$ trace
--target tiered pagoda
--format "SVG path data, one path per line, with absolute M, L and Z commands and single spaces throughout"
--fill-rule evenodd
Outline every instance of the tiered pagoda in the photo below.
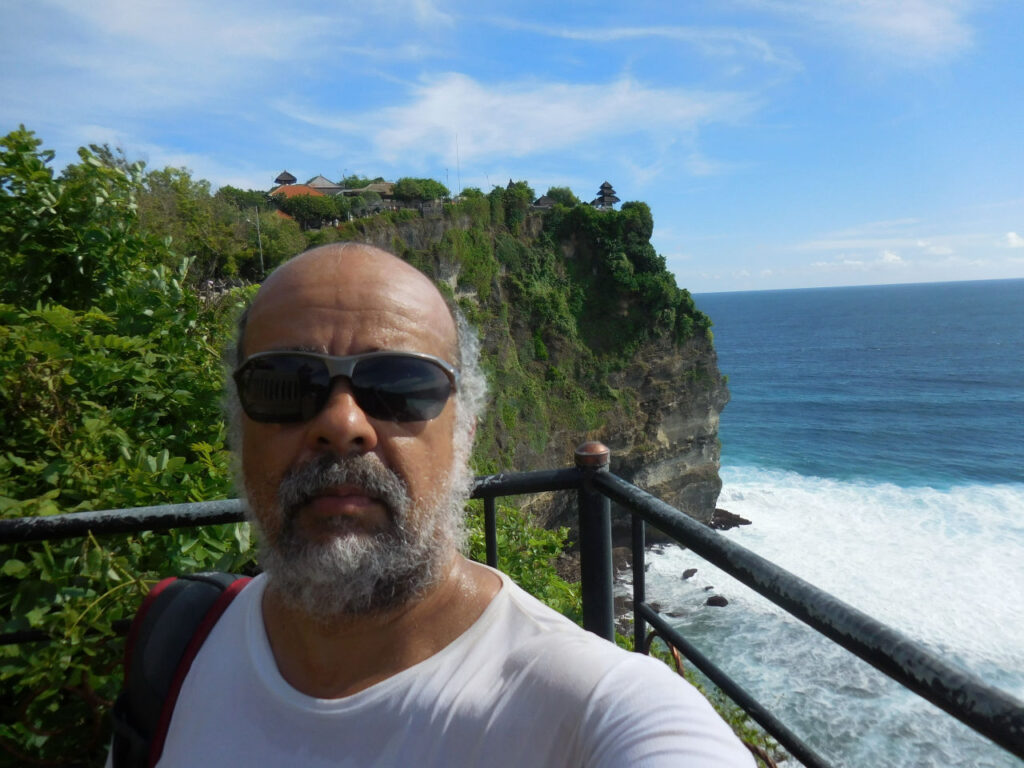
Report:
M 616 196 L 615 191 L 610 183 L 606 181 L 600 186 L 597 199 L 596 197 L 590 204 L 600 210 L 613 210 L 614 204 L 620 202 L 620 198 Z

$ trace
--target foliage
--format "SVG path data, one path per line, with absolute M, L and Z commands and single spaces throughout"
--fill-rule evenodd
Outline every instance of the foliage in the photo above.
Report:
M 261 213 L 259 217 L 262 245 L 266 270 L 269 271 L 283 262 L 306 249 L 307 239 L 297 222 L 282 215 L 276 211 L 265 213 Z
M 4 157 L 9 167 L 35 169 L 32 181 L 19 189 L 24 176 L 5 188 L 4 223 L 29 221 L 40 195 L 61 184 L 60 201 L 45 213 L 53 231 L 70 232 L 73 223 L 106 221 L 121 239 L 115 246 L 100 238 L 62 241 L 67 261 L 85 265 L 73 283 L 22 281 L 7 285 L 0 320 L 0 516 L 15 517 L 221 498 L 230 494 L 229 462 L 220 410 L 220 345 L 227 336 L 234 302 L 204 305 L 185 283 L 192 260 L 182 259 L 175 270 L 166 266 L 175 258 L 164 241 L 140 234 L 130 187 L 122 187 L 125 172 L 85 150 L 82 163 L 55 179 L 46 166 L 52 156 L 23 134 L 5 137 L 3 146 L 20 148 Z M 253 554 L 245 525 L 97 540 L 57 541 L 7 548 L 0 576 L 0 632 L 41 631 L 55 642 L 0 646 L 0 748 L 24 762 L 76 755 L 86 762 L 99 763 L 106 748 L 104 712 L 118 686 L 119 643 L 109 643 L 113 622 L 128 617 L 155 579 L 169 572 L 244 568 Z M 41 227 L 27 227 L 19 244 L 20 254 L 39 254 L 56 239 Z M 112 186 L 107 211 L 89 214 L 92 191 Z M 109 265 L 114 252 L 119 272 Z
M 352 174 L 344 176 L 339 182 L 339 186 L 345 189 L 361 189 L 372 183 L 385 182 L 384 178 L 379 176 L 372 179 L 358 174 Z
M 697 309 L 688 291 L 679 289 L 663 258 L 655 252 L 648 239 L 654 228 L 649 206 L 641 202 L 626 202 L 620 211 L 600 211 L 590 206 L 581 205 L 570 209 L 558 206 L 547 214 L 545 229 L 556 240 L 572 239 L 584 257 L 575 259 L 572 265 L 573 281 L 584 285 L 588 301 L 581 306 L 577 319 L 589 345 L 598 350 L 618 349 L 627 351 L 651 336 L 666 336 L 681 344 L 698 333 L 707 333 L 710 328 L 710 319 Z
M 485 230 L 490 230 L 490 203 L 487 197 L 474 187 L 469 190 L 475 190 L 476 194 L 463 195 L 457 202 L 445 206 L 445 215 L 450 219 L 457 222 L 460 226 L 468 228 L 479 228 Z
M 40 149 L 41 141 L 22 126 L 0 140 L 0 302 L 18 300 L 30 305 L 38 301 L 58 301 L 75 308 L 85 308 L 107 294 L 128 274 L 133 254 L 147 246 L 135 218 L 135 187 L 142 169 L 138 163 L 126 169 L 104 163 L 97 155 L 97 147 L 79 149 L 80 164 L 71 166 L 59 177 L 49 167 L 54 152 Z
M 492 228 L 500 231 L 505 225 L 505 216 L 504 191 L 501 187 L 495 186 L 490 193 L 487 194 L 490 209 L 491 223 Z
M 410 202 L 428 201 L 448 198 L 450 193 L 446 186 L 432 179 L 424 178 L 402 177 L 395 184 L 393 192 L 395 199 Z
M 552 530 L 537 527 L 526 513 L 511 505 L 497 503 L 495 513 L 497 540 L 498 567 L 524 589 L 551 607 L 576 621 L 582 620 L 582 599 L 579 585 L 566 582 L 558 574 L 554 562 L 564 549 L 568 531 L 564 528 Z M 486 562 L 486 551 L 482 502 L 472 502 L 468 519 L 468 556 L 480 562 Z
M 535 194 L 532 188 L 524 181 L 511 182 L 502 192 L 504 208 L 504 217 L 506 226 L 516 233 L 521 223 L 525 218 L 528 211 L 535 198 Z
M 281 210 L 294 218 L 303 229 L 319 228 L 329 222 L 336 219 L 345 218 L 348 212 L 348 206 L 345 198 L 339 195 L 335 197 L 324 195 L 296 195 L 291 197 L 282 197 L 279 201 L 279 206 Z
M 452 259 L 454 263 L 459 265 L 458 286 L 464 288 L 470 288 L 476 292 L 480 299 L 485 301 L 489 298 L 494 280 L 497 276 L 497 265 L 492 256 L 490 239 L 485 231 L 479 227 L 466 230 L 452 228 L 446 232 L 436 250 Z
M 264 210 L 275 207 L 273 198 L 263 191 L 255 190 L 241 190 L 230 185 L 226 185 L 219 188 L 214 197 L 242 211 Z
M 372 191 L 368 191 L 352 197 L 346 198 L 351 214 L 357 216 L 369 215 L 380 210 L 382 198 L 379 193 Z
M 193 280 L 198 283 L 219 276 L 235 276 L 243 268 L 248 274 L 255 270 L 255 242 L 249 243 L 249 219 L 254 211 L 244 212 L 229 201 L 230 193 L 224 196 L 211 195 L 209 182 L 193 180 L 187 168 L 167 168 L 147 172 L 142 179 L 138 195 L 139 225 L 144 231 L 161 239 L 170 238 L 174 252 L 170 266 L 179 255 L 188 256 L 192 261 Z
M 582 203 L 580 200 L 572 191 L 569 187 L 550 187 L 545 194 L 557 203 L 569 207 L 573 207 Z

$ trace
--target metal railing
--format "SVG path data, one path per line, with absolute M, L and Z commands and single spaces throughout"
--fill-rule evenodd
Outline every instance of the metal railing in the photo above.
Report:
M 671 644 L 805 766 L 817 767 L 829 764 L 687 640 L 645 600 L 645 521 L 784 609 L 789 613 L 1014 755 L 1024 758 L 1024 703 L 935 654 L 927 648 L 723 536 L 609 471 L 609 450 L 600 443 L 586 443 L 577 448 L 575 468 L 478 476 L 472 496 L 484 501 L 486 561 L 491 567 L 498 564 L 495 503 L 496 497 L 562 490 L 578 491 L 580 565 L 584 628 L 612 641 L 615 631 L 610 504 L 613 500 L 632 514 L 632 551 L 634 647 L 642 652 L 648 625 L 665 641 Z M 242 521 L 244 511 L 239 500 L 222 501 L 0 520 L 0 545 L 105 534 L 157 530 Z M 0 635 L 0 644 L 41 639 Z

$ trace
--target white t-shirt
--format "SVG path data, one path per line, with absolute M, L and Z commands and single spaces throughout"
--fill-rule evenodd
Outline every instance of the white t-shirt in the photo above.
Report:
M 476 622 L 463 634 L 437 654 L 365 690 L 340 699 L 316 699 L 296 691 L 279 674 L 264 628 L 260 603 L 267 580 L 260 575 L 240 593 L 213 629 L 185 680 L 173 715 L 159 768 L 207 766 L 249 768 L 391 766 L 437 767 L 482 766 L 493 768 L 668 766 L 754 766 L 750 755 L 701 695 L 660 661 L 625 651 L 582 629 L 537 601 L 500 573 L 503 587 Z

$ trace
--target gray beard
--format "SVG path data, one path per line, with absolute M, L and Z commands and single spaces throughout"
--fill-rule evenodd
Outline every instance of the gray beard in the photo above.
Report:
M 256 527 L 260 541 L 260 562 L 269 579 L 268 586 L 308 616 L 326 621 L 339 617 L 383 613 L 410 602 L 439 582 L 452 556 L 458 551 L 464 537 L 463 507 L 469 494 L 469 472 L 455 467 L 447 491 L 415 510 L 402 478 L 371 455 L 341 456 L 330 452 L 287 473 L 278 489 L 276 509 L 270 511 L 282 520 L 277 538 L 271 542 L 257 521 L 265 516 L 249 513 L 249 519 Z M 304 536 L 295 523 L 299 510 L 323 491 L 341 485 L 356 485 L 385 505 L 390 522 L 385 529 L 373 533 L 349 530 L 350 522 L 344 518 L 336 520 L 337 534 L 326 541 L 313 541 Z

